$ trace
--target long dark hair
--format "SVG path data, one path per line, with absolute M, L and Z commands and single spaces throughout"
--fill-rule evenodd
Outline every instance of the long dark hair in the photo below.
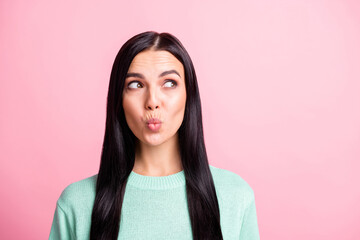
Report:
M 96 195 L 92 212 L 91 223 L 90 239 L 104 240 L 117 239 L 119 231 L 122 204 L 126 185 L 126 181 L 134 166 L 136 137 L 129 128 L 126 121 L 122 105 L 122 94 L 126 75 L 133 58 L 140 52 L 148 49 L 169 51 L 184 65 L 186 92 L 187 97 L 183 121 L 178 131 L 181 159 L 186 181 L 186 188 L 188 207 L 191 223 L 193 240 L 216 239 L 223 239 L 220 223 L 220 212 L 214 184 L 209 165 L 204 140 L 200 96 L 194 67 L 190 57 L 180 41 L 174 36 L 168 33 L 159 33 L 152 31 L 147 31 L 134 36 L 123 45 L 116 56 L 111 73 L 107 99 L 107 105 L 106 126 L 102 150 L 101 161 L 97 178 L 96 189 Z

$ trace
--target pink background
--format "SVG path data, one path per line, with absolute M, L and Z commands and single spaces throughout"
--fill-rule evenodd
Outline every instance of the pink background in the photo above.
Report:
M 99 164 L 105 124 L 106 97 L 112 63 L 118 50 L 127 39 L 138 33 L 148 30 L 172 33 L 182 41 L 193 60 L 197 72 L 203 110 L 205 138 L 210 164 L 236 172 L 246 180 L 254 190 L 261 239 L 360 239 L 360 43 L 360 4 L 356 1 L 285 0 L 237 1 L 103 1 L 19 1 L 0 1 L 0 183 L 0 239 L 48 239 L 57 199 L 66 185 L 97 173 Z

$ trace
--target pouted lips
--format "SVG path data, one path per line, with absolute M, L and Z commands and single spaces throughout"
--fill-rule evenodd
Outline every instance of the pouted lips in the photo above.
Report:
M 147 126 L 150 130 L 155 131 L 159 130 L 161 126 L 161 121 L 159 119 L 155 118 L 151 118 L 151 119 L 147 121 Z
M 148 124 L 154 124 L 161 123 L 161 121 L 157 118 L 152 118 L 148 120 L 147 123 Z

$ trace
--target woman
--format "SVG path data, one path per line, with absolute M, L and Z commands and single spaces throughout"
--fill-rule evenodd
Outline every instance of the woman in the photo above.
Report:
M 128 40 L 121 48 L 114 61 L 108 90 L 106 127 L 103 145 L 100 167 L 98 174 L 71 184 L 65 188 L 57 202 L 49 239 L 231 239 L 259 239 L 254 194 L 250 186 L 238 175 L 230 171 L 209 165 L 204 142 L 200 96 L 195 71 L 189 55 L 178 39 L 171 34 L 149 31 L 137 35 Z

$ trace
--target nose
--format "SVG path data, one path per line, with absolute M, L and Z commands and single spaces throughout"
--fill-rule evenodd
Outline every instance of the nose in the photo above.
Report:
M 149 105 L 148 104 L 147 109 L 151 110 L 156 109 L 160 106 L 156 105 L 155 107 L 151 105 Z
M 146 102 L 146 109 L 150 110 L 154 110 L 159 108 L 159 101 L 157 96 L 156 95 L 156 89 L 152 89 L 154 90 L 149 90 L 148 96 Z

